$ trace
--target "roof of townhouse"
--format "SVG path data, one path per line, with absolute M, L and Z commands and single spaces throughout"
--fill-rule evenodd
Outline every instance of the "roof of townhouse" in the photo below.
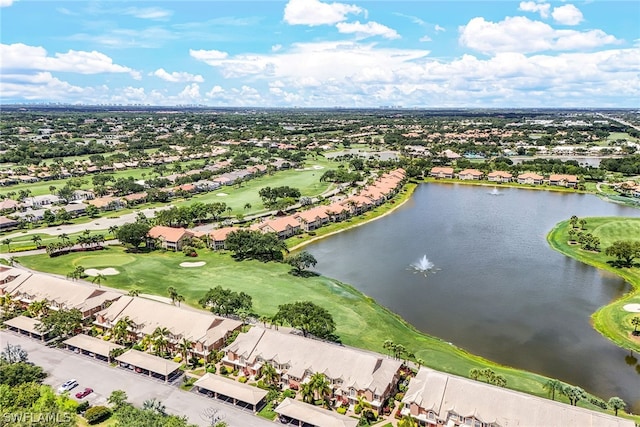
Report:
M 13 296 L 22 295 L 28 296 L 32 301 L 46 300 L 51 302 L 55 302 L 69 309 L 76 308 L 83 312 L 100 306 L 105 302 L 115 300 L 121 297 L 121 293 L 101 289 L 76 283 L 63 279 L 43 274 L 33 273 L 20 273 L 17 278 L 3 285 L 4 290 Z
M 488 172 L 488 177 L 510 177 L 514 176 L 510 173 L 505 171 L 493 171 L 489 173 Z
M 162 238 L 166 241 L 171 242 L 177 242 L 186 235 L 191 235 L 190 232 L 183 228 L 178 228 L 163 226 L 154 226 L 149 230 L 148 235 L 152 238 L 156 239 L 158 238 Z
M 288 216 L 280 217 L 269 219 L 260 223 L 254 224 L 249 228 L 256 230 L 261 230 L 265 228 L 265 227 L 273 229 L 276 232 L 281 232 L 287 230 L 288 226 L 295 228 L 301 227 L 299 223 L 293 216 L 289 215 Z
M 560 181 L 564 180 L 570 182 L 578 182 L 578 177 L 574 175 L 558 174 L 553 174 L 549 176 L 549 181 Z
M 223 241 L 227 239 L 228 234 L 234 231 L 237 231 L 241 228 L 235 227 L 222 227 L 224 228 L 215 229 L 210 232 L 209 235 L 214 241 Z
M 634 422 L 625 419 L 518 392 L 476 381 L 421 367 L 416 377 L 411 379 L 403 400 L 405 405 L 414 403 L 423 408 L 435 412 L 439 418 L 446 419 L 448 412 L 455 412 L 458 416 L 469 417 L 473 416 L 485 423 L 495 423 L 502 426 L 532 427 L 543 426 L 549 427 L 573 425 L 587 427 L 634 427 Z
M 19 206 L 19 202 L 16 201 L 11 199 L 5 199 L 1 201 L 0 202 L 0 210 L 13 209 L 17 208 Z
M 5 216 L 0 216 L 0 225 L 7 226 L 17 225 L 18 223 L 18 221 L 8 218 Z
M 453 174 L 454 170 L 452 167 L 433 167 L 430 172 L 433 174 L 434 173 L 442 173 Z
M 341 200 L 341 204 L 345 205 L 351 202 L 356 203 L 354 204 L 358 206 L 365 205 L 370 205 L 372 201 L 368 198 L 364 196 L 360 195 L 355 195 L 347 198 L 342 201 Z
M 459 175 L 469 175 L 480 176 L 484 173 L 476 169 L 466 169 L 459 172 Z
M 540 180 L 545 178 L 541 175 L 535 173 L 529 172 L 525 173 L 523 173 L 519 175 L 518 174 L 518 179 L 535 179 Z
M 313 208 L 299 212 L 293 215 L 295 218 L 299 218 L 305 222 L 310 222 L 315 221 L 318 217 L 321 219 L 323 218 L 328 219 L 328 215 L 326 212 L 325 206 L 318 206 Z
M 314 373 L 319 372 L 324 374 L 331 379 L 342 379 L 342 389 L 353 387 L 360 390 L 368 389 L 376 393 L 383 393 L 401 366 L 402 362 L 397 360 L 389 359 L 382 355 L 291 334 L 283 333 L 254 326 L 246 333 L 239 334 L 235 341 L 225 349 L 243 356 L 251 363 L 256 363 L 258 356 L 263 360 L 289 365 L 288 374 L 298 378 L 304 377 L 307 371 Z
M 189 340 L 202 342 L 205 346 L 214 343 L 228 332 L 241 326 L 242 322 L 231 319 L 222 318 L 202 311 L 195 311 L 156 301 L 138 297 L 123 296 L 107 308 L 97 313 L 96 316 L 100 316 L 114 324 L 121 318 L 128 317 L 139 327 L 141 332 L 147 335 L 151 334 L 159 327 L 166 327 L 174 336 L 183 337 Z M 220 328 L 218 333 L 210 330 Z
M 333 214 L 338 214 L 347 211 L 347 208 L 340 203 L 336 202 L 324 207 L 326 213 L 327 212 Z
M 101 197 L 90 200 L 87 200 L 87 203 L 95 206 L 99 208 L 105 207 L 112 203 L 119 201 L 116 197 L 106 196 L 103 197 Z

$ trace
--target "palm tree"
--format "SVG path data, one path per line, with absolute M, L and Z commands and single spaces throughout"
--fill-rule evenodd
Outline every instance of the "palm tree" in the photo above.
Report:
M 39 247 L 42 241 L 42 238 L 40 236 L 36 234 L 31 239 L 34 243 L 37 249 Z
M 157 327 L 152 334 L 154 339 L 154 352 L 159 355 L 166 351 L 168 347 L 169 342 L 168 337 L 170 335 L 170 331 L 165 327 Z
M 316 397 L 317 395 L 317 400 L 323 400 L 331 395 L 332 391 L 330 384 L 325 375 L 319 372 L 315 372 L 312 376 L 310 380 L 310 384 L 312 384 L 312 388 L 314 391 Z
M 43 315 L 45 315 L 48 311 L 48 302 L 45 300 L 41 300 L 39 301 L 35 301 L 30 304 L 28 308 L 29 313 L 34 317 L 37 318 Z
M 261 368 L 261 372 L 265 382 L 270 385 L 274 387 L 277 385 L 278 379 L 278 374 L 275 368 L 271 364 L 267 362 Z
M 392 350 L 394 346 L 394 344 L 392 340 L 388 339 L 384 341 L 383 346 L 384 349 L 389 351 L 389 355 L 391 355 Z
M 177 294 L 175 297 L 175 301 L 177 301 L 178 305 L 179 308 L 181 303 L 181 302 L 185 300 L 185 297 L 183 295 Z
M 106 276 L 100 273 L 97 273 L 96 276 L 93 277 L 92 282 L 93 283 L 97 284 L 100 289 L 101 285 L 102 280 L 106 280 Z
M 409 415 L 405 415 L 397 424 L 398 427 L 418 427 L 418 425 L 416 421 Z
M 640 317 L 636 316 L 637 317 L 632 318 L 631 323 L 634 327 L 633 335 L 636 335 L 638 326 L 640 326 Z
M 418 370 L 419 369 L 423 366 L 425 365 L 425 361 L 424 360 L 420 358 L 416 358 L 416 362 L 418 366 Z
M 133 329 L 134 323 L 127 315 L 117 321 L 111 331 L 112 336 L 117 343 L 124 343 L 128 337 L 131 329 Z
M 555 379 L 550 379 L 544 384 L 543 389 L 547 391 L 549 394 L 552 400 L 555 400 L 555 392 L 558 391 L 562 390 L 562 383 L 559 381 Z
M 127 294 L 128 296 L 135 297 L 139 296 L 140 292 L 140 290 L 138 289 L 131 289 Z
M 108 232 L 115 238 L 116 237 L 116 233 L 119 227 L 117 225 L 113 225 L 108 228 Z
M 180 352 L 187 367 L 189 366 L 189 360 L 188 356 L 189 352 L 192 348 L 193 344 L 193 342 L 183 337 L 183 339 L 178 343 L 178 347 Z
M 620 409 L 624 409 L 626 406 L 626 404 L 621 398 L 617 397 L 611 397 L 608 402 L 608 406 L 615 411 L 615 415 L 617 416 Z
M 177 290 L 173 287 L 168 287 L 167 290 L 168 295 L 171 300 L 172 304 L 175 304 L 176 298 L 178 295 L 178 294 Z
M 313 399 L 314 395 L 314 390 L 311 383 L 309 382 L 301 384 L 300 391 L 303 401 L 307 403 L 311 403 Z
M 4 239 L 3 239 L 1 243 L 7 246 L 7 252 L 10 253 L 10 245 L 12 241 L 12 239 L 8 238 Z
M 63 233 L 58 236 L 58 237 L 63 243 L 64 244 L 68 244 L 70 240 L 69 236 L 67 233 Z
M 480 376 L 480 370 L 477 368 L 471 368 L 469 372 L 469 377 L 474 380 L 478 380 L 478 379 Z
M 166 406 L 160 401 L 154 398 L 149 400 L 144 400 L 142 409 L 145 410 L 157 412 L 158 414 L 162 415 L 166 414 Z

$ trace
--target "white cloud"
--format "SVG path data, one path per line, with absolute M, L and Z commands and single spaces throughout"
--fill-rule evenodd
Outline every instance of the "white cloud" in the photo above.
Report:
M 472 18 L 465 26 L 459 28 L 460 35 L 459 40 L 461 45 L 488 54 L 499 52 L 514 52 L 529 53 L 547 51 L 564 51 L 589 49 L 619 42 L 616 38 L 598 29 L 585 31 L 569 30 L 556 30 L 547 24 L 539 21 L 532 21 L 525 17 L 508 17 L 501 21 L 496 23 L 488 21 L 481 17 Z
M 201 75 L 196 75 L 185 72 L 175 72 L 169 73 L 162 68 L 161 68 L 149 74 L 169 82 L 194 82 L 201 83 L 205 81 Z
M 358 21 L 351 23 L 341 22 L 335 25 L 340 33 L 347 34 L 354 34 L 359 38 L 366 38 L 374 36 L 381 36 L 388 39 L 397 39 L 401 37 L 395 30 L 373 21 L 362 24 Z
M 346 20 L 348 14 L 358 14 L 364 11 L 356 5 L 352 5 L 341 3 L 323 3 L 318 0 L 289 0 L 284 10 L 284 21 L 291 25 L 307 25 L 311 26 L 324 25 L 332 25 Z
M 217 97 L 225 92 L 225 90 L 219 85 L 215 85 L 210 91 L 205 94 L 206 97 L 209 98 L 213 98 Z
M 445 28 L 437 24 L 436 24 L 434 28 L 435 31 L 438 32 L 445 32 L 446 30 Z
M 186 86 L 178 95 L 178 99 L 184 100 L 185 103 L 195 103 L 201 100 L 200 89 L 198 83 L 193 83 Z
M 0 80 L 0 92 L 2 95 L 2 99 L 25 100 L 30 100 L 63 101 L 68 102 L 74 100 L 78 102 L 83 99 L 90 99 L 95 101 L 97 92 L 94 88 L 85 88 L 72 85 L 53 76 L 48 72 L 38 72 L 33 74 L 3 74 Z
M 226 52 L 215 50 L 197 50 L 189 49 L 190 56 L 196 59 L 204 62 L 209 64 L 209 61 L 213 61 L 215 64 L 215 61 L 222 60 L 228 57 L 228 53 Z
M 427 35 L 424 36 L 419 39 L 420 42 L 428 42 L 432 41 L 431 37 L 430 37 Z
M 180 35 L 160 27 L 150 27 L 142 29 L 127 29 L 121 28 L 110 30 L 102 34 L 77 33 L 65 38 L 67 40 L 93 43 L 116 49 L 131 48 L 157 48 L 162 46 L 164 41 L 179 39 Z
M 0 0 L 0 8 L 12 6 L 15 0 Z
M 281 50 L 282 49 L 282 45 L 280 44 L 276 44 L 271 47 L 271 51 L 273 52 L 277 52 Z
M 583 16 L 581 12 L 577 7 L 572 4 L 569 4 L 558 7 L 555 7 L 552 13 L 553 19 L 557 22 L 564 25 L 568 25 L 572 26 L 580 24 L 583 20 Z
M 49 71 L 66 72 L 82 74 L 119 73 L 127 73 L 136 79 L 140 79 L 140 72 L 125 66 L 114 64 L 112 59 L 105 54 L 95 51 L 78 51 L 70 50 L 66 53 L 55 53 L 55 56 L 48 56 L 47 51 L 42 47 L 38 47 L 17 43 L 9 45 L 0 43 L 0 55 L 3 59 L 0 65 L 1 70 L 18 71 L 22 72 L 31 70 L 38 71 Z
M 522 1 L 519 6 L 519 10 L 527 12 L 539 13 L 542 18 L 548 18 L 550 11 L 550 4 L 542 2 L 530 1 Z
M 130 7 L 123 10 L 123 14 L 133 16 L 141 19 L 160 20 L 165 20 L 169 18 L 173 13 L 173 12 L 169 10 L 156 7 L 146 7 L 142 8 L 136 7 Z

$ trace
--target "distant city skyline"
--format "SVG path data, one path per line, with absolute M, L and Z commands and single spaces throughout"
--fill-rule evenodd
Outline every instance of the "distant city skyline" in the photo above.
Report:
M 299 0 L 245 1 L 62 1 L 0 0 L 0 103 L 60 103 L 94 105 L 178 105 L 224 107 L 378 108 L 384 106 L 401 106 L 405 108 L 640 108 L 640 2 L 634 1 L 342 1 Z

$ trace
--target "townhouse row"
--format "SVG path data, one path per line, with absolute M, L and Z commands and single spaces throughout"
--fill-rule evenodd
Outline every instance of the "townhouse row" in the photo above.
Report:
M 487 174 L 476 169 L 465 169 L 455 174 L 453 167 L 435 167 L 430 170 L 429 176 L 439 179 L 449 179 L 456 178 L 462 180 L 481 180 L 485 179 L 490 182 L 503 183 L 516 182 L 520 184 L 540 185 L 545 184 L 570 188 L 577 188 L 580 179 L 576 175 L 560 174 L 552 174 L 547 178 L 536 173 L 529 172 L 520 174 L 515 178 L 511 173 L 504 171 L 494 171 Z

